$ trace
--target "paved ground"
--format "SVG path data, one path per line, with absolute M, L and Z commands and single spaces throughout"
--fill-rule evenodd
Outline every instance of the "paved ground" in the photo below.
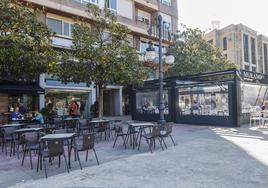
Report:
M 9 186 L 22 188 L 25 187 L 85 187 L 146 187 L 180 187 L 184 188 L 199 187 L 220 187 L 266 188 L 268 184 L 268 129 L 251 129 L 244 127 L 236 129 L 232 128 L 221 128 L 201 126 L 180 125 L 176 125 L 174 130 L 175 140 L 178 145 L 174 148 L 170 142 L 168 150 L 163 151 L 158 147 L 154 154 L 149 153 L 147 145 L 144 143 L 141 151 L 133 150 L 129 148 L 126 150 L 119 145 L 114 149 L 112 149 L 112 142 L 102 142 L 97 144 L 96 148 L 100 158 L 101 165 L 97 166 L 92 155 L 92 160 L 87 163 L 83 162 L 87 167 L 82 170 L 78 170 L 78 164 L 73 162 L 74 167 L 68 175 L 65 171 L 64 166 L 60 169 L 54 168 L 55 165 L 49 167 L 49 178 L 45 180 L 43 172 L 36 173 L 34 170 L 30 170 L 29 163 L 22 167 L 17 159 L 6 157 L 0 154 L 0 187 L 5 187 Z

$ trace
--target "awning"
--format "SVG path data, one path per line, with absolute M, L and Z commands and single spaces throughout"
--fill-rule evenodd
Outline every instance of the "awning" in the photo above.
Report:
M 45 90 L 39 86 L 35 84 L 28 84 L 30 85 L 24 84 L 0 84 L 0 93 L 4 93 L 21 94 L 44 94 L 45 92 Z

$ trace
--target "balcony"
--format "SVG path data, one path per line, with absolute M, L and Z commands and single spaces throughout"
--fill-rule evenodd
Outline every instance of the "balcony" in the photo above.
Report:
M 72 40 L 71 38 L 67 38 L 59 36 L 55 36 L 53 39 L 52 43 L 53 47 L 61 48 L 70 49 L 71 49 L 71 47 L 73 43 L 72 44 Z
M 135 4 L 135 7 L 142 10 L 153 13 L 154 12 L 158 11 L 159 10 L 158 8 L 158 4 L 157 0 L 134 0 Z

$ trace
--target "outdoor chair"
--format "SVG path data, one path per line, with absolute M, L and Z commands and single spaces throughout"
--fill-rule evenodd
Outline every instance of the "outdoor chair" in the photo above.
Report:
M 79 125 L 79 121 L 75 119 L 73 120 L 64 121 L 64 126 L 66 130 L 67 128 L 67 132 L 70 133 L 76 132 Z
M 97 133 L 100 140 L 102 140 L 102 139 L 104 133 L 104 138 L 105 140 L 109 140 L 109 138 L 108 138 L 110 134 L 109 123 L 110 122 L 103 122 L 98 124 L 100 125 L 97 127 Z
M 5 153 L 7 156 L 7 144 L 10 143 L 10 156 L 12 155 L 12 151 L 15 155 L 15 143 L 16 135 L 14 134 L 15 132 L 18 128 L 16 127 L 6 127 L 1 129 L 2 139 L 2 153 L 5 148 Z
M 31 169 L 33 169 L 32 158 L 32 151 L 33 151 L 37 152 L 39 149 L 39 133 L 37 132 L 28 132 L 30 133 L 25 133 L 21 135 L 21 142 L 25 145 L 23 155 L 22 161 L 21 165 L 23 166 L 26 153 L 28 152 L 29 153 Z
M 53 134 L 55 132 L 55 128 L 51 127 L 47 127 L 44 129 L 44 133 L 47 134 Z
M 252 111 L 250 114 L 250 127 L 252 127 L 252 123 L 253 121 L 253 126 L 256 126 L 258 121 L 258 125 L 259 127 L 262 123 L 263 119 L 261 112 L 262 111 Z
M 268 120 L 268 111 L 266 110 L 262 112 L 262 126 L 264 127 L 266 123 Z
M 140 149 L 141 139 L 142 137 L 145 138 L 151 152 L 152 154 L 152 146 L 153 144 L 155 149 L 155 139 L 158 139 L 161 147 L 163 151 L 164 149 L 162 145 L 162 142 L 160 132 L 160 127 L 159 125 L 155 125 L 150 129 L 153 129 L 149 132 L 146 132 L 145 130 L 141 133 L 138 147 L 138 151 Z
M 94 145 L 95 138 L 94 133 L 90 133 L 88 134 L 84 134 L 82 140 L 82 144 L 81 142 L 77 142 L 76 145 L 73 146 L 75 151 L 75 155 L 76 155 L 79 162 L 80 167 L 82 170 L 82 168 L 79 156 L 79 152 L 84 151 L 86 151 L 86 162 L 88 159 L 88 154 L 89 150 L 93 150 L 97 163 L 99 166 L 99 161 L 95 150 Z
M 87 119 L 81 119 L 79 120 L 78 131 L 79 135 L 84 133 L 85 132 L 89 132 L 90 130 L 90 126 L 89 128 Z
M 128 135 L 129 134 L 125 133 L 124 134 L 123 127 L 119 125 L 115 125 L 115 140 L 113 145 L 113 149 L 114 148 L 117 141 L 118 137 L 122 137 L 123 142 L 123 146 L 125 147 L 126 150 L 126 142 L 125 142 Z
M 69 174 L 69 170 L 66 157 L 64 150 L 64 144 L 63 140 L 59 139 L 55 139 L 57 140 L 46 140 L 47 144 L 46 146 L 44 141 L 42 144 L 44 146 L 40 147 L 42 148 L 38 156 L 38 163 L 37 172 L 39 167 L 39 162 L 41 163 L 40 166 L 42 166 L 42 161 L 44 165 L 45 174 L 46 178 L 48 177 L 47 174 L 47 170 L 46 163 L 45 159 L 47 158 L 52 159 L 50 158 L 58 157 L 59 163 L 58 161 L 58 166 L 60 169 L 61 161 L 61 156 L 63 156 L 65 161 L 67 171 Z
M 62 119 L 62 118 L 57 117 L 53 119 L 54 123 L 56 129 L 59 129 L 64 127 L 64 123 Z
M 162 140 L 167 150 L 167 146 L 164 139 L 168 137 L 170 137 L 171 140 L 174 146 L 176 146 L 176 145 L 173 138 L 171 134 L 172 134 L 172 130 L 173 126 L 171 125 L 174 123 L 167 123 L 165 126 L 163 131 L 160 131 L 161 140 Z

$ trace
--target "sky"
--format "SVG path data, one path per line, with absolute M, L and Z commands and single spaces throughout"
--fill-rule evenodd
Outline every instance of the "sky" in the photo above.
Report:
M 220 28 L 222 28 L 230 24 L 237 24 L 241 23 L 251 28 L 261 34 L 268 36 L 268 0 L 178 0 L 179 12 L 179 22 L 184 24 L 188 27 L 193 28 L 198 28 L 204 31 L 208 31 L 212 26 L 211 21 L 216 20 L 221 21 Z

